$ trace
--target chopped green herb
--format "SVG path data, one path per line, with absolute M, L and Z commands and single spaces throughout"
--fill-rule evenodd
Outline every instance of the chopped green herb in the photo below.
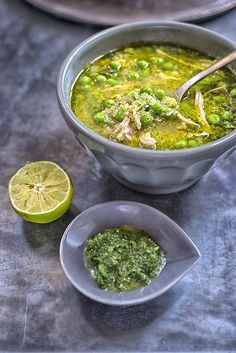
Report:
M 99 233 L 88 239 L 84 252 L 85 263 L 90 274 L 93 279 L 101 289 L 116 292 L 123 292 L 137 289 L 147 285 L 156 278 L 165 265 L 165 258 L 158 244 L 143 230 L 128 226 L 122 226 L 124 227 L 108 229 Z

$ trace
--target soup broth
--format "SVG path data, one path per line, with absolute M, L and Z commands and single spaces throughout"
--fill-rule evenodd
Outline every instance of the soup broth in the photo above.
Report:
M 220 69 L 194 86 L 180 103 L 175 100 L 173 92 L 191 77 L 211 64 L 213 60 L 202 53 L 188 49 L 167 45 L 153 45 L 129 47 L 112 52 L 94 61 L 81 72 L 73 85 L 71 95 L 71 106 L 74 113 L 83 124 L 98 134 L 106 138 L 129 146 L 161 150 L 168 150 L 186 148 L 199 146 L 223 137 L 233 131 L 236 126 L 236 91 L 235 76 L 227 69 Z

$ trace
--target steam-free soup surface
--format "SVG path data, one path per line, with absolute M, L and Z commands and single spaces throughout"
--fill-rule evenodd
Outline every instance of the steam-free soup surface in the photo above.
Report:
M 81 122 L 98 134 L 111 140 L 131 146 L 158 150 L 188 148 L 202 145 L 220 138 L 233 131 L 236 126 L 236 91 L 235 76 L 227 69 L 221 69 L 203 80 L 191 89 L 186 98 L 179 104 L 175 99 L 173 93 L 181 84 L 213 62 L 213 60 L 199 52 L 172 46 L 146 45 L 118 50 L 96 60 L 83 70 L 76 80 L 72 88 L 71 101 L 72 110 Z

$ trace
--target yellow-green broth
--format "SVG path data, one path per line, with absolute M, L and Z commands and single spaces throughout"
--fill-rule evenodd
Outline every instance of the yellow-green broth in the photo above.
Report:
M 173 93 L 177 88 L 191 77 L 211 64 L 213 60 L 200 52 L 168 45 L 157 45 L 153 44 L 126 48 L 115 51 L 95 60 L 80 73 L 73 85 L 71 95 L 71 108 L 80 121 L 96 133 L 111 140 L 131 146 L 160 150 L 185 148 L 199 146 L 223 137 L 233 131 L 236 126 L 236 91 L 235 76 L 227 69 L 221 69 L 200 82 L 191 89 L 185 99 L 177 106 L 173 100 Z M 154 107 L 158 108 L 153 113 Z

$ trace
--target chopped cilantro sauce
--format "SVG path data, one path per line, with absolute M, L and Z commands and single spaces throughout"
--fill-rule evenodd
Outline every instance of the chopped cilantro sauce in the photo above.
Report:
M 148 285 L 152 280 L 156 278 L 165 265 L 165 258 L 162 251 L 157 243 L 150 237 L 148 233 L 143 230 L 128 226 L 122 226 L 124 227 L 108 229 L 98 233 L 92 237 L 88 239 L 84 252 L 85 263 L 93 279 L 101 289 L 116 292 L 123 292 L 137 289 Z

